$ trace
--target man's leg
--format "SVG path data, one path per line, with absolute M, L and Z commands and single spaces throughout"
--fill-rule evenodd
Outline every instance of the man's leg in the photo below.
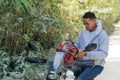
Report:
M 97 65 L 93 67 L 89 67 L 85 68 L 83 72 L 78 76 L 77 80 L 94 80 L 94 78 L 102 72 L 104 68 L 101 66 Z

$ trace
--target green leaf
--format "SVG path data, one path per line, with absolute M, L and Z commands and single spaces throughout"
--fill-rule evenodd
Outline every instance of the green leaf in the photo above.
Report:
M 15 2 L 18 8 L 19 7 L 20 9 L 21 5 L 21 0 L 15 0 Z
M 27 0 L 21 0 L 21 2 L 28 13 L 30 13 L 31 8 L 32 8 L 28 2 Z

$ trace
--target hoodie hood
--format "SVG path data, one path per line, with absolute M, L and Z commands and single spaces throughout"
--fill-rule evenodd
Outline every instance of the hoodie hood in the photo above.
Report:
M 102 25 L 100 20 L 96 20 L 96 23 L 97 27 L 95 31 L 97 35 L 100 33 L 102 29 Z
M 89 32 L 85 27 L 83 30 L 83 38 L 85 41 L 85 46 L 89 44 L 93 38 L 97 36 L 101 31 L 102 29 L 102 25 L 100 20 L 96 20 L 96 23 L 97 27 L 95 31 L 91 32 Z

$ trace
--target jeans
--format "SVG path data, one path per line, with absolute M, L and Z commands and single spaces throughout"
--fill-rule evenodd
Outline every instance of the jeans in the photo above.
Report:
M 103 71 L 104 67 L 99 65 L 95 65 L 94 67 L 80 67 L 76 70 L 77 69 L 74 69 L 74 73 L 76 77 L 76 80 L 95 80 L 93 79 Z M 76 73 L 76 71 L 77 71 L 77 72 Z

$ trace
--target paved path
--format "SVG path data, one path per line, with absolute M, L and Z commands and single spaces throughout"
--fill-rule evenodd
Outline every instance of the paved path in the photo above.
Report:
M 103 73 L 99 75 L 95 80 L 120 80 L 120 21 L 119 23 L 115 25 L 115 30 L 112 34 L 112 35 L 109 36 L 109 43 L 110 41 L 109 50 L 109 54 L 106 60 L 105 68 L 103 72 L 101 72 Z

